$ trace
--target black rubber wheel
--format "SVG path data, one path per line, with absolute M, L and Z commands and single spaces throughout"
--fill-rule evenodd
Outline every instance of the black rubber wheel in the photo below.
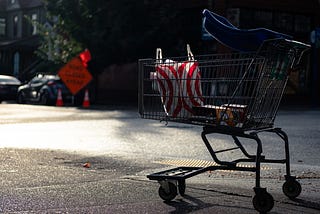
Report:
M 177 189 L 176 185 L 170 182 L 168 182 L 168 191 L 166 191 L 161 185 L 159 188 L 159 192 L 158 190 L 159 195 L 164 201 L 168 202 L 174 199 L 177 195 Z
M 25 102 L 24 97 L 22 93 L 19 93 L 17 97 L 17 103 L 20 104 L 24 104 Z
M 179 194 L 183 196 L 184 194 L 185 196 L 186 185 L 186 181 L 184 180 L 179 180 L 178 182 L 178 186 Z
M 44 92 L 41 96 L 40 98 L 40 102 L 38 102 L 42 105 L 48 105 L 49 103 L 48 92 Z
M 301 192 L 302 189 L 300 183 L 298 181 L 294 180 L 288 180 L 283 184 L 282 188 L 283 192 L 288 198 L 293 199 L 299 196 Z
M 254 196 L 252 201 L 253 203 L 254 208 L 259 212 L 262 213 L 266 213 L 270 211 L 273 207 L 274 205 L 274 201 L 273 196 L 266 192 L 265 193 L 257 194 Z

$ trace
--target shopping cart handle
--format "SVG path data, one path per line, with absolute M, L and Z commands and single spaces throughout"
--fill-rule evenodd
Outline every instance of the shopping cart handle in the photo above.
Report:
M 308 44 L 307 44 L 300 42 L 295 41 L 291 41 L 295 48 L 298 54 L 297 61 L 296 59 L 295 63 L 292 68 L 293 71 L 297 71 L 303 69 L 307 63 L 304 61 L 307 60 L 309 54 L 311 54 L 311 46 Z
M 260 46 L 264 40 L 280 38 L 288 39 L 292 39 L 292 36 L 284 34 L 264 28 L 248 29 L 240 29 L 231 24 L 227 19 L 206 9 L 203 11 L 204 21 L 204 26 L 208 33 L 218 41 L 223 44 L 231 48 L 236 50 L 245 52 L 256 51 Z

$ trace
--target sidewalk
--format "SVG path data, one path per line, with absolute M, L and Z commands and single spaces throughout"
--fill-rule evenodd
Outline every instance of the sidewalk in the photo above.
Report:
M 242 176 L 232 176 L 222 173 L 217 175 L 211 174 L 204 174 L 187 180 L 187 188 L 185 197 L 178 196 L 171 203 L 164 203 L 157 194 L 159 186 L 156 182 L 147 180 L 145 175 L 167 166 L 153 163 L 143 163 L 135 162 L 118 157 L 92 157 L 76 154 L 65 153 L 60 151 L 34 150 L 0 149 L 0 159 L 2 163 L 0 167 L 1 178 L 0 189 L 1 197 L 0 209 L 1 213 L 153 213 L 257 213 L 252 205 L 254 178 L 246 175 Z M 271 213 L 320 213 L 320 178 L 311 176 L 300 180 L 303 190 L 299 198 L 293 201 L 286 198 L 282 193 L 281 188 L 283 183 L 282 179 L 269 178 L 267 176 L 262 179 L 262 185 L 266 186 L 275 199 L 275 204 Z M 89 168 L 84 167 L 84 163 L 91 163 Z

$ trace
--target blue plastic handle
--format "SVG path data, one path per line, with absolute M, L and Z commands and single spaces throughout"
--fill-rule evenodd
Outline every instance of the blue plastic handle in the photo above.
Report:
M 274 31 L 265 28 L 245 29 L 240 29 L 231 24 L 227 19 L 206 9 L 203 11 L 204 21 L 204 26 L 208 33 L 218 41 L 223 44 L 233 49 L 244 52 L 256 51 L 260 47 L 264 40 L 271 39 L 281 38 L 286 39 L 292 39 L 292 36 Z

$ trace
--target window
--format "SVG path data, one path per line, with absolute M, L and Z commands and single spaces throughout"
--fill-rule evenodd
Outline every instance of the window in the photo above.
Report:
M 293 31 L 294 21 L 294 16 L 292 14 L 286 13 L 275 13 L 274 19 L 274 23 L 276 28 L 276 30 L 284 32 L 291 32 Z
M 303 33 L 307 33 L 311 31 L 311 21 L 310 17 L 302 15 L 296 15 L 295 18 L 295 24 L 294 28 L 295 32 Z
M 16 37 L 18 36 L 18 23 L 19 19 L 18 16 L 14 16 L 13 19 L 13 36 Z
M 240 26 L 239 27 L 243 29 L 248 29 L 257 27 L 254 22 L 254 11 L 249 9 L 240 9 L 240 24 L 239 22 Z
M 32 34 L 33 35 L 37 34 L 37 27 L 36 23 L 38 18 L 37 19 L 37 14 L 33 14 L 31 15 L 32 25 L 32 32 L 31 30 Z
M 273 26 L 273 16 L 272 12 L 266 11 L 255 11 L 254 14 L 254 22 L 256 23 L 256 27 L 272 28 Z
M 240 9 L 238 8 L 231 8 L 227 9 L 227 18 L 234 26 L 239 27 L 240 23 Z
M 14 59 L 13 64 L 13 73 L 15 77 L 18 77 L 19 73 L 20 57 L 20 56 L 19 52 L 15 52 L 13 59 Z
M 6 34 L 6 19 L 4 18 L 0 18 L 0 36 L 5 36 Z

